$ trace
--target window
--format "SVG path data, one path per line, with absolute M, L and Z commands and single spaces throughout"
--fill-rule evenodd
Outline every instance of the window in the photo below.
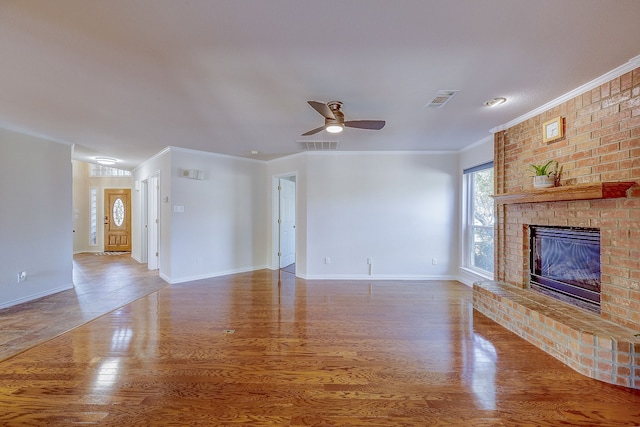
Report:
M 113 167 L 96 164 L 91 163 L 89 170 L 89 177 L 126 177 L 131 176 L 131 172 L 126 170 L 118 169 Z
M 89 246 L 97 246 L 97 188 L 91 188 L 90 191 L 90 237 Z
M 494 202 L 490 196 L 494 191 L 494 176 L 493 161 L 479 166 L 464 170 L 465 198 L 465 206 L 464 241 L 463 245 L 464 249 L 463 259 L 464 266 L 473 270 L 490 275 L 494 272 Z

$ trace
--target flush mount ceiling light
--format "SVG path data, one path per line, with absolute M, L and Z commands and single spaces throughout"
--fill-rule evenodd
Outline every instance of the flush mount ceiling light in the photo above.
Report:
M 343 125 L 339 124 L 330 124 L 325 127 L 326 131 L 330 133 L 339 133 L 343 131 Z
M 497 97 L 495 98 L 494 98 L 485 102 L 485 105 L 491 107 L 497 106 L 502 104 L 506 102 L 507 100 L 506 98 L 502 97 Z
M 118 160 L 113 158 L 107 157 L 96 157 L 95 159 L 97 163 L 105 165 L 112 165 L 116 163 L 117 161 Z

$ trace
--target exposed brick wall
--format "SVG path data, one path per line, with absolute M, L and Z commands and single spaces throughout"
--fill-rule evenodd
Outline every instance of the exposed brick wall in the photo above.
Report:
M 554 158 L 563 166 L 562 185 L 610 181 L 633 181 L 640 184 L 640 67 L 522 123 L 495 134 L 495 154 L 496 194 L 515 193 L 533 188 L 529 165 L 544 163 Z M 602 317 L 618 324 L 640 330 L 640 185 L 628 191 L 628 198 L 586 201 L 534 203 L 499 206 L 497 212 L 496 279 L 524 287 L 528 286 L 528 225 L 554 225 L 599 228 L 601 233 Z M 548 143 L 542 142 L 542 123 L 558 116 L 564 117 L 565 138 Z

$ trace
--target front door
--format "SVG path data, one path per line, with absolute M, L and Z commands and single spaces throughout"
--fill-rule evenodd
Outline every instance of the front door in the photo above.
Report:
M 130 200 L 130 189 L 105 189 L 104 202 L 105 209 L 104 218 L 104 252 L 119 251 L 131 251 L 131 223 Z

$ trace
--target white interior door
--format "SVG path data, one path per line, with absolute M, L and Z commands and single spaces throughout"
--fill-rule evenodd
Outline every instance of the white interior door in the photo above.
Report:
M 295 205 L 295 193 L 296 191 L 295 182 L 285 179 L 279 179 L 279 229 L 280 243 L 279 247 L 280 257 L 279 267 L 282 268 L 290 265 L 295 262 L 295 216 L 296 212 Z
M 159 180 L 158 176 L 151 176 L 148 181 L 148 217 L 147 221 L 148 231 L 147 229 L 148 243 L 147 247 L 148 251 L 147 258 L 148 270 L 157 270 L 159 264 L 158 260 L 159 250 L 158 240 L 159 220 L 158 210 L 159 190 Z
M 140 252 L 140 262 L 147 263 L 148 259 L 148 221 L 149 217 L 148 210 L 148 180 L 144 180 L 140 182 L 139 191 L 140 189 L 140 202 L 141 210 L 140 214 L 141 226 L 141 237 L 140 241 L 141 245 Z

